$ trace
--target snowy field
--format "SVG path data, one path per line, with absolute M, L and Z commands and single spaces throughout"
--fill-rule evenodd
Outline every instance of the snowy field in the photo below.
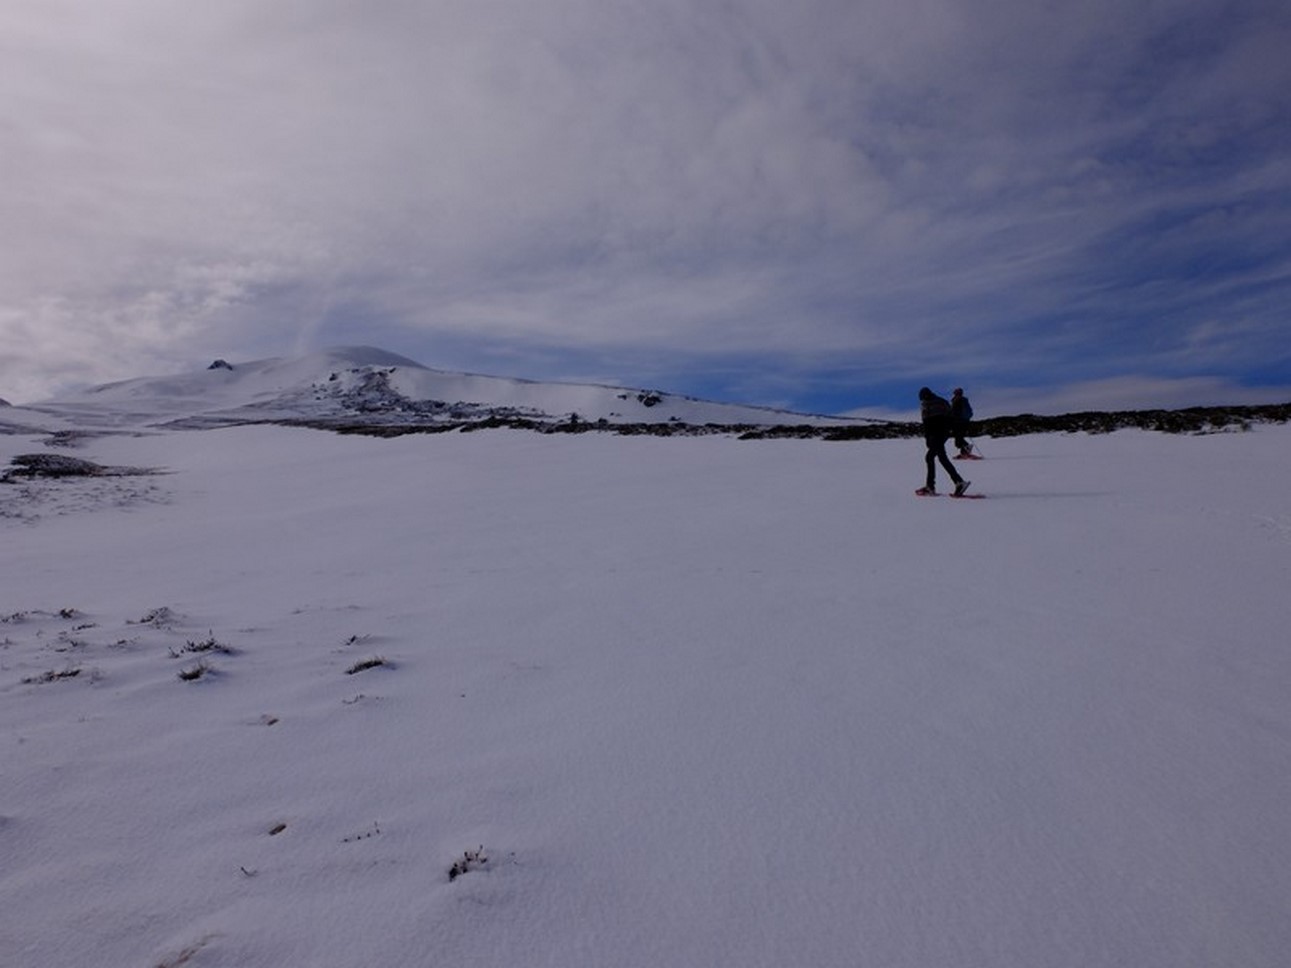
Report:
M 922 443 L 545 436 L 508 431 L 376 439 L 267 427 L 98 437 L 74 452 L 103 464 L 165 469 L 161 475 L 0 484 L 0 958 L 11 968 L 265 968 L 383 966 L 1050 968 L 1282 968 L 1291 957 L 1291 426 L 1209 436 L 1039 436 L 980 441 L 988 459 L 965 467 L 984 500 L 920 499 Z M 0 435 L 0 461 L 44 449 L 38 436 Z

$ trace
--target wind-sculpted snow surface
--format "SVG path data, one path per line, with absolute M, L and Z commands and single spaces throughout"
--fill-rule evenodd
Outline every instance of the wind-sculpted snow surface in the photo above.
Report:
M 508 431 L 371 438 L 268 426 L 84 438 L 77 453 L 101 466 L 166 468 L 164 503 L 98 501 L 0 525 L 0 962 L 25 968 L 78 965 L 349 968 L 353 965 L 998 968 L 1220 965 L 1281 968 L 1291 948 L 1291 660 L 1286 576 L 1291 573 L 1291 427 L 1186 437 L 1136 431 L 994 439 L 970 472 L 981 502 L 924 501 L 909 493 L 924 474 L 920 442 L 546 435 Z M 40 448 L 40 436 L 0 435 L 0 463 Z M 32 499 L 96 481 L 31 478 Z

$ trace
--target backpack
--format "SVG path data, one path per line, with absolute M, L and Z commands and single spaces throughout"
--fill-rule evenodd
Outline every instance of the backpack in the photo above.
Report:
M 925 424 L 939 424 L 947 422 L 951 416 L 951 409 L 949 404 L 945 399 L 934 394 L 929 398 L 921 401 L 921 418 Z

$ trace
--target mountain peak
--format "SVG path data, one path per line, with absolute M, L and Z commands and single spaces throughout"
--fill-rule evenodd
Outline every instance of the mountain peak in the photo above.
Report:
M 317 355 L 328 360 L 337 365 L 387 367 L 409 367 L 419 369 L 428 369 L 423 364 L 398 354 L 368 345 L 351 345 L 325 348 Z

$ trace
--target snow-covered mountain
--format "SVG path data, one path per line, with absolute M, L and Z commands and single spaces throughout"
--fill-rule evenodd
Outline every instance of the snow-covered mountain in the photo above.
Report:
M 241 363 L 217 360 L 204 370 L 166 377 L 145 377 L 99 386 L 74 396 L 28 408 L 81 425 L 166 425 L 197 427 L 292 420 L 400 425 L 510 418 L 549 422 L 577 419 L 591 422 L 749 425 L 804 424 L 846 425 L 861 422 L 844 418 L 801 414 L 767 408 L 719 403 L 655 391 L 591 384 L 551 383 L 436 370 L 402 356 L 372 347 L 339 347 L 296 358 L 277 358 Z

